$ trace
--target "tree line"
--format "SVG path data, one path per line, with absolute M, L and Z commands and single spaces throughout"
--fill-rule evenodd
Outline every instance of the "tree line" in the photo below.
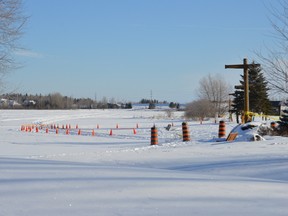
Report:
M 0 95 L 1 104 L 0 102 L 0 108 L 4 109 L 8 109 L 12 108 L 17 109 L 132 109 L 132 102 L 117 102 L 114 98 L 108 99 L 105 97 L 98 101 L 87 98 L 75 98 L 71 97 L 63 96 L 59 93 L 53 93 L 46 95 L 38 94 L 34 95 L 30 94 L 13 93 L 9 94 L 4 94 Z M 142 99 L 138 102 L 141 104 L 155 104 L 154 108 L 149 106 L 149 109 L 154 109 L 158 103 L 163 104 L 169 104 L 169 107 L 173 109 L 179 109 L 180 105 L 179 103 L 173 102 L 168 103 L 167 101 L 160 102 L 157 100 L 152 100 Z
M 116 109 L 120 108 L 124 109 L 128 109 L 132 108 L 132 102 L 122 103 L 118 103 L 113 99 L 108 100 L 106 97 L 99 101 L 93 100 L 89 98 L 75 98 L 71 97 L 63 96 L 59 93 L 53 93 L 46 95 L 41 95 L 35 94 L 37 95 L 19 94 L 4 94 L 0 97 L 1 99 L 1 108 L 36 109 Z
M 141 104 L 149 104 L 149 109 L 154 109 L 156 108 L 156 104 L 169 104 L 169 108 L 174 109 L 175 109 L 179 110 L 180 108 L 180 103 L 175 102 L 171 102 L 169 103 L 168 101 L 164 100 L 165 101 L 161 101 L 154 99 L 142 99 L 138 102 Z

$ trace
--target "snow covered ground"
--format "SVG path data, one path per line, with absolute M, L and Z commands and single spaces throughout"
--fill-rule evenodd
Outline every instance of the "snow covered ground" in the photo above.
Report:
M 167 119 L 165 111 L 161 110 L 66 110 L 62 111 L 32 110 L 0 110 L 0 215 L 4 216 L 83 215 L 196 215 L 231 216 L 264 215 L 288 215 L 288 139 L 281 137 L 265 137 L 265 141 L 250 142 L 239 139 L 233 142 L 215 142 L 218 135 L 218 125 L 213 122 L 189 122 L 191 141 L 182 143 L 181 133 L 182 113 L 176 113 L 173 120 Z M 150 146 L 150 129 L 155 124 L 158 129 L 159 145 Z M 21 125 L 29 126 L 33 124 L 49 126 L 48 134 L 45 127 L 37 133 L 35 127 L 31 132 L 21 131 Z M 226 136 L 232 129 L 237 123 L 226 123 Z M 50 128 L 55 125 L 61 127 L 56 135 L 56 129 Z M 66 125 L 70 125 L 69 135 L 66 134 Z M 171 130 L 164 129 L 169 124 L 173 124 Z M 91 136 L 94 129 L 95 136 Z M 80 129 L 82 135 L 78 135 Z

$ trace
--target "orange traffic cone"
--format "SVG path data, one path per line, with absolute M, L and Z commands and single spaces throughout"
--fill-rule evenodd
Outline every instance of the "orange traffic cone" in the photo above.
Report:
M 113 134 L 112 129 L 110 129 L 110 134 L 108 135 L 112 136 Z
M 92 136 L 95 136 L 95 132 L 93 128 L 92 132 Z
M 78 135 L 81 135 L 81 130 L 79 129 L 78 131 Z
M 133 134 L 136 134 L 136 129 L 134 128 L 133 130 Z

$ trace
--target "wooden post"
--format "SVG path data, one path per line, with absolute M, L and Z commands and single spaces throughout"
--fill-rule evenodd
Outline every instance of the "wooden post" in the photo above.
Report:
M 247 60 L 245 57 L 243 60 L 244 78 L 244 119 L 245 123 L 247 122 L 248 118 L 248 113 L 250 109 L 249 108 L 249 82 L 248 65 Z
M 236 69 L 243 69 L 244 75 L 244 123 L 246 123 L 248 121 L 249 117 L 249 73 L 248 75 L 249 68 L 256 67 L 260 67 L 260 64 L 248 64 L 248 62 L 247 58 L 244 58 L 243 60 L 243 64 L 229 65 L 225 65 L 225 69 L 229 68 Z

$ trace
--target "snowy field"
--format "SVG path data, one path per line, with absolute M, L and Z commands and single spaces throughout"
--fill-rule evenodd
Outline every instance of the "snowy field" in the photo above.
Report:
M 164 111 L 139 110 L 67 110 L 63 111 L 29 110 L 0 110 L 0 216 L 60 216 L 121 215 L 125 216 L 146 215 L 162 215 L 245 216 L 249 215 L 274 216 L 288 216 L 288 138 L 276 137 L 265 137 L 265 141 L 251 142 L 239 139 L 233 142 L 215 142 L 218 135 L 218 125 L 213 122 L 189 122 L 191 141 L 182 143 L 182 113 L 175 113 L 174 119 L 168 119 Z M 150 146 L 150 129 L 155 124 L 158 129 L 159 145 Z M 21 131 L 21 125 L 30 126 L 35 124 L 44 126 L 37 133 L 35 128 L 30 131 Z M 234 127 L 237 123 L 226 123 L 226 135 Z M 164 129 L 169 124 L 173 124 L 171 130 Z M 54 126 L 59 127 L 57 135 Z M 71 129 L 66 131 L 67 124 Z

